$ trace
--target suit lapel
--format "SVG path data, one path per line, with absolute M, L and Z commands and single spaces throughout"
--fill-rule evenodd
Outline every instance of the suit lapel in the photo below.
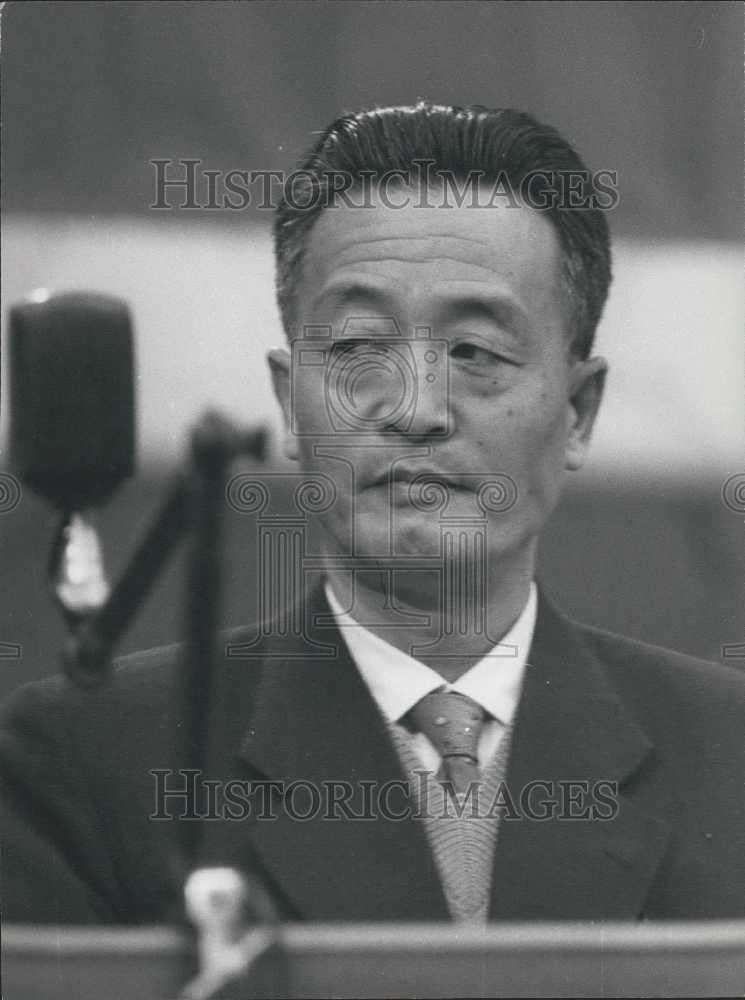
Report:
M 237 692 L 246 685 L 237 679 L 227 685 L 229 705 L 223 701 L 223 712 L 236 720 L 236 705 L 251 706 L 240 728 L 224 727 L 213 759 L 238 758 L 242 774 L 284 783 L 285 797 L 277 789 L 271 798 L 272 819 L 255 818 L 249 823 L 217 824 L 210 833 L 214 858 L 236 857 L 249 849 L 299 917 L 320 920 L 435 920 L 448 918 L 448 910 L 422 823 L 411 816 L 413 810 L 402 768 L 384 722 L 335 627 L 314 628 L 315 615 L 331 613 L 323 597 L 317 593 L 311 599 L 308 616 L 310 640 L 336 649 L 336 656 L 304 657 L 307 642 L 282 638 L 280 652 L 272 642 L 269 656 L 263 660 L 252 697 Z M 343 807 L 326 808 L 334 781 L 340 797 L 347 786 L 355 793 L 346 803 L 347 819 Z M 250 659 L 233 663 L 232 672 L 250 670 Z M 321 794 L 320 809 L 311 797 L 312 788 Z M 385 811 L 405 818 L 385 818 Z
M 630 919 L 638 916 L 669 837 L 669 825 L 656 814 L 664 800 L 665 790 L 651 763 L 651 743 L 630 717 L 608 682 L 604 669 L 586 647 L 576 626 L 559 617 L 542 597 L 516 722 L 506 784 L 510 797 L 523 819 L 502 819 L 496 848 L 490 919 Z M 605 817 L 570 818 L 569 813 L 577 814 L 588 801 L 572 808 L 566 804 L 567 781 L 586 782 L 591 804 L 599 782 L 616 782 L 619 791 L 603 809 Z M 540 815 L 540 804 L 550 796 L 560 802 L 548 819 L 526 818 L 520 796 L 531 795 L 526 810 Z

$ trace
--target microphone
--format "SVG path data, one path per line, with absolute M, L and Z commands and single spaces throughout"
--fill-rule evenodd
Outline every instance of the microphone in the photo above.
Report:
M 104 504 L 122 481 L 133 474 L 135 462 L 135 403 L 133 335 L 127 304 L 111 296 L 78 292 L 58 294 L 39 292 L 26 301 L 11 308 L 9 327 L 10 383 L 10 459 L 20 479 L 62 512 L 80 511 Z
M 127 306 L 120 299 L 92 293 L 50 294 L 41 290 L 9 311 L 10 393 L 10 451 L 12 464 L 21 481 L 60 511 L 60 521 L 53 545 L 48 573 L 56 601 L 72 628 L 76 628 L 105 606 L 110 593 L 98 533 L 85 517 L 86 509 L 103 505 L 123 480 L 133 474 L 135 459 L 133 331 Z

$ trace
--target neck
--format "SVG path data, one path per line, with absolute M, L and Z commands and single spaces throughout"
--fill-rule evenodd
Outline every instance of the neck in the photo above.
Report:
M 531 552 L 506 567 L 503 560 L 489 572 L 487 583 L 476 595 L 467 584 L 469 579 L 468 566 L 452 574 L 452 587 L 443 589 L 440 575 L 427 570 L 419 572 L 358 570 L 353 573 L 327 568 L 326 576 L 339 602 L 357 622 L 390 644 L 433 668 L 448 682 L 454 681 L 492 650 L 512 627 L 525 607 L 534 573 L 535 551 L 534 545 Z

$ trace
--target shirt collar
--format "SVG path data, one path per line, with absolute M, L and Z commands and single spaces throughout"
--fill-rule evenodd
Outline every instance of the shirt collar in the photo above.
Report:
M 420 661 L 393 646 L 357 622 L 342 608 L 327 579 L 324 589 L 329 605 L 354 661 L 384 717 L 390 722 L 398 722 L 419 700 L 432 691 L 443 688 L 467 695 L 482 706 L 488 713 L 506 725 L 512 721 L 517 708 L 529 649 L 532 641 L 537 611 L 537 588 L 532 582 L 528 599 L 515 624 L 494 648 L 452 684 L 446 684 L 438 673 Z

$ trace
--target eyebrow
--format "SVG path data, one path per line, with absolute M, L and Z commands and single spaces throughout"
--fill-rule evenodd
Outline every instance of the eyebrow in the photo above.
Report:
M 448 320 L 457 321 L 461 319 L 480 318 L 493 322 L 509 332 L 519 333 L 527 331 L 529 324 L 528 318 L 523 309 L 512 297 L 501 294 L 487 294 L 483 296 L 468 293 L 461 296 L 449 296 L 444 303 L 443 311 Z
M 508 293 L 493 291 L 477 292 L 469 288 L 449 290 L 436 296 L 438 309 L 444 322 L 455 322 L 468 319 L 484 319 L 497 325 L 509 333 L 522 334 L 528 331 L 530 327 L 528 316 L 521 305 Z M 385 287 L 355 279 L 346 281 L 332 281 L 321 290 L 315 302 L 329 301 L 338 307 L 352 303 L 368 308 L 391 312 L 393 304 L 389 292 Z M 482 287 L 487 283 L 480 281 L 472 282 Z
M 342 306 L 352 302 L 359 303 L 366 307 L 381 307 L 390 305 L 390 298 L 384 288 L 358 281 L 331 282 L 324 287 L 316 298 L 316 303 L 329 300 L 337 306 Z

